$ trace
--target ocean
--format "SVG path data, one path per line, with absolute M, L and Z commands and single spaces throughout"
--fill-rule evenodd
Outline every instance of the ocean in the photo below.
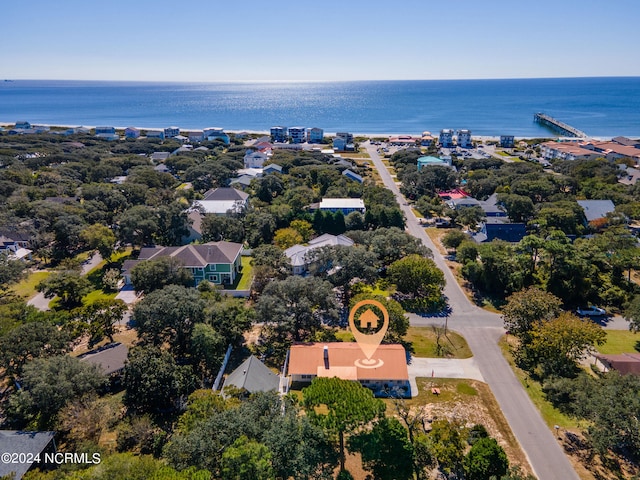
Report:
M 22 119 L 36 124 L 137 126 L 148 128 L 160 128 L 174 125 L 186 130 L 215 126 L 230 130 L 268 131 L 273 125 L 319 127 L 329 132 L 420 134 L 424 131 L 438 132 L 443 128 L 470 129 L 474 136 L 495 136 L 505 134 L 526 137 L 553 136 L 552 132 L 532 120 L 535 112 L 544 112 L 595 137 L 640 136 L 640 77 L 606 78 L 394 81 L 368 81 L 321 83 L 169 83 L 25 80 L 0 81 L 0 122 L 9 124 Z

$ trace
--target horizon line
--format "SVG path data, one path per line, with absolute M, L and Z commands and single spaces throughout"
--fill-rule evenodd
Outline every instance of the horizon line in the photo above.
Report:
M 520 77 L 445 78 L 437 78 L 389 79 L 360 79 L 338 80 L 170 80 L 124 79 L 89 79 L 67 78 L 7 78 L 0 80 L 0 84 L 27 81 L 46 81 L 69 82 L 106 82 L 129 83 L 170 83 L 193 84 L 293 84 L 316 83 L 349 83 L 372 82 L 427 82 L 432 81 L 436 82 L 441 81 L 488 81 L 511 80 L 553 80 L 576 79 L 602 79 L 631 78 L 640 78 L 640 75 L 595 75 L 591 76 L 560 76 Z

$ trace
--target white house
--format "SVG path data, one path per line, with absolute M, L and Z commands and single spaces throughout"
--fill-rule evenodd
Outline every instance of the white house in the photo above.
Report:
M 243 158 L 245 168 L 263 168 L 264 163 L 269 157 L 267 154 L 257 151 L 250 149 L 248 149 Z
M 345 216 L 354 211 L 357 211 L 364 214 L 366 210 L 364 202 L 361 198 L 323 198 L 319 205 L 319 209 L 323 211 L 329 211 L 333 213 L 341 210 Z
M 343 235 L 338 235 L 324 234 L 309 241 L 307 245 L 302 245 L 298 244 L 289 248 L 284 251 L 285 256 L 289 259 L 292 267 L 293 274 L 298 275 L 304 275 L 308 270 L 310 265 L 310 261 L 308 253 L 316 249 L 327 246 L 335 246 L 339 245 L 346 246 L 351 246 L 355 243 L 351 239 Z
M 239 213 L 247 209 L 249 195 L 242 191 L 226 187 L 221 187 L 207 191 L 203 200 L 197 200 L 193 202 L 192 208 L 200 210 L 205 214 L 226 215 L 230 212 L 235 213 Z

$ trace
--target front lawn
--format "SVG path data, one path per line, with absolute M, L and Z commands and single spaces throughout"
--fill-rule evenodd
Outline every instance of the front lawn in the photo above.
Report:
M 36 289 L 37 284 L 39 283 L 50 275 L 50 272 L 46 271 L 30 272 L 23 280 L 16 284 L 11 287 L 11 291 L 16 295 L 24 298 L 28 300 L 34 296 L 38 293 Z
M 633 353 L 640 352 L 640 335 L 627 330 L 606 330 L 606 343 L 603 345 L 597 348 L 598 352 L 606 355 L 626 353 Z
M 408 334 L 404 337 L 407 342 L 411 342 L 413 346 L 413 354 L 415 357 L 438 358 L 438 351 L 436 339 L 436 334 L 432 327 L 412 327 L 408 329 Z M 464 359 L 472 357 L 472 353 L 465 340 L 462 336 L 455 332 L 448 330 L 446 336 L 443 335 L 440 340 L 441 345 L 444 350 L 449 352 L 445 357 L 450 358 Z

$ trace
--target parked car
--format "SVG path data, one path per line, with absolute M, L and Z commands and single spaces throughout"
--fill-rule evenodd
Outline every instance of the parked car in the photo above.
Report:
M 576 312 L 580 316 L 606 316 L 606 310 L 598 307 L 593 306 L 590 306 L 586 307 L 579 307 Z

